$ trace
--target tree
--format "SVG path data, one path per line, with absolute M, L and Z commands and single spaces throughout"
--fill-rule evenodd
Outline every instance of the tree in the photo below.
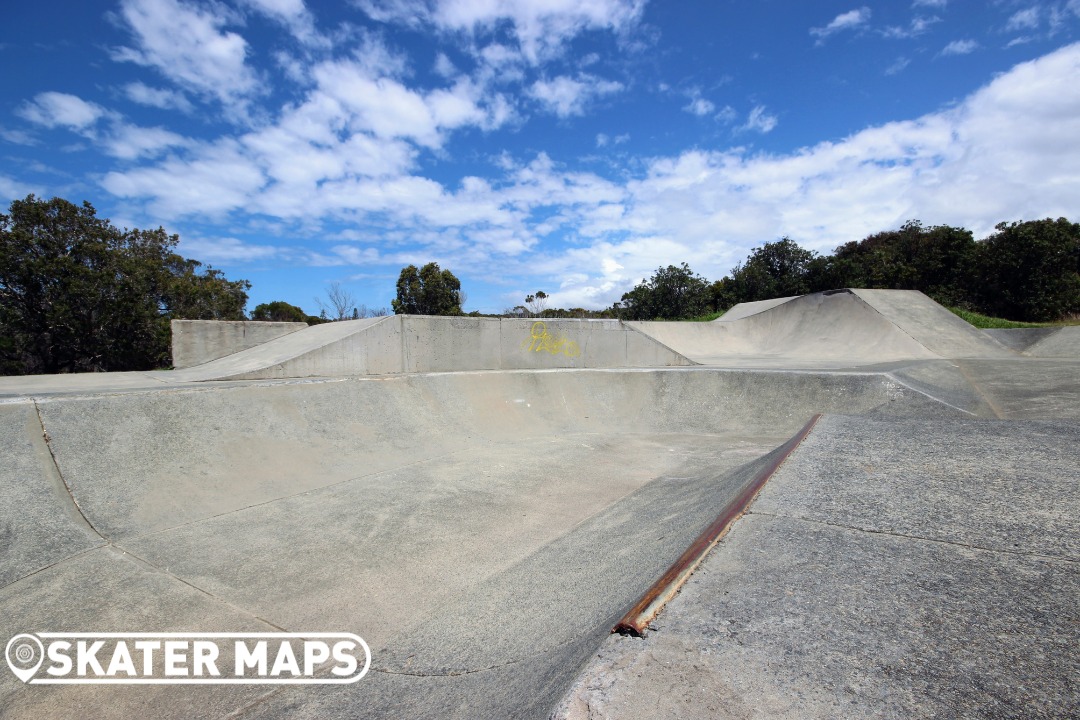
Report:
M 779 241 L 768 243 L 752 251 L 745 263 L 737 264 L 729 276 L 713 284 L 711 290 L 715 308 L 729 308 L 737 303 L 800 295 L 810 292 L 810 272 L 816 258 L 816 253 L 804 249 L 785 236 Z
M 1048 219 L 1025 222 L 1001 223 L 996 226 L 996 232 L 980 244 L 978 250 L 978 293 L 980 310 L 994 316 L 1027 321 L 1053 321 L 1070 314 L 1080 313 L 1080 225 L 1061 218 L 1056 220 Z
M 332 320 L 339 321 L 349 319 L 356 319 L 357 309 L 354 296 L 342 287 L 340 282 L 335 281 L 326 289 L 327 299 L 326 303 L 321 298 L 316 298 L 316 302 L 320 308 L 322 317 L 328 317 Z
M 534 317 L 538 317 L 542 314 L 547 305 L 547 301 L 549 297 L 543 290 L 535 292 L 535 294 L 529 295 L 525 298 L 525 302 Z
M 631 320 L 672 319 L 684 319 L 703 315 L 711 309 L 711 294 L 708 282 L 702 277 L 693 273 L 685 262 L 678 266 L 670 265 L 666 268 L 659 268 L 652 278 L 639 284 L 621 298 L 620 315 Z
M 255 321 L 288 322 L 307 322 L 308 316 L 300 307 L 292 305 L 284 301 L 274 301 L 257 305 L 251 315 L 251 319 Z
M 431 262 L 419 269 L 413 264 L 402 269 L 397 282 L 397 297 L 391 302 L 395 314 L 441 315 L 462 315 L 462 297 L 460 281 L 448 270 L 441 270 L 437 263 Z
M 973 299 L 974 273 L 978 248 L 969 230 L 947 226 L 924 227 L 918 220 L 907 221 L 899 230 L 877 233 L 857 242 L 851 242 L 838 247 L 818 276 L 812 289 L 821 290 L 843 287 L 920 290 L 939 302 L 948 305 L 970 304 Z
M 170 319 L 242 319 L 250 284 L 246 281 L 229 281 L 218 271 L 174 253 L 179 238 L 163 230 L 119 230 L 106 219 L 100 219 L 88 201 L 80 207 L 62 199 L 40 200 L 31 195 L 11 203 L 9 214 L 0 216 L 0 369 L 6 373 L 48 373 L 111 370 L 144 370 L 169 364 Z

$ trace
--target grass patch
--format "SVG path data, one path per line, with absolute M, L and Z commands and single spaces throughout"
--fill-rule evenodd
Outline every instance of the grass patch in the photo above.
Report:
M 692 322 L 710 322 L 715 320 L 724 315 L 726 311 L 721 311 L 717 312 L 714 312 L 704 315 L 686 319 L 685 321 Z
M 977 328 L 982 329 L 1004 329 L 1048 327 L 1057 325 L 1061 323 L 1035 323 L 1015 321 L 992 317 L 955 307 L 947 308 L 961 318 Z

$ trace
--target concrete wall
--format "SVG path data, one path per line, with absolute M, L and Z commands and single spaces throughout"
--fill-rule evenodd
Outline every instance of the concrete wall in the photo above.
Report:
M 171 324 L 172 338 L 172 356 L 174 368 L 185 368 L 211 361 L 261 344 L 307 327 L 307 323 L 299 322 L 223 321 L 184 320 L 173 320 Z
M 176 375 L 181 380 L 268 379 L 323 376 L 342 376 L 522 369 L 652 367 L 691 365 L 691 361 L 646 335 L 616 320 L 530 320 L 487 318 L 420 316 L 393 316 L 381 318 L 339 322 L 318 325 Z

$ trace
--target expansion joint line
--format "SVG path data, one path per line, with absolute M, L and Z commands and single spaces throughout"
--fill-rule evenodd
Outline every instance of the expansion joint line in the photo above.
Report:
M 1003 548 L 997 548 L 951 540 L 894 532 L 889 530 L 860 527 L 848 524 L 813 518 L 756 511 L 747 511 L 748 515 L 786 519 L 838 529 L 896 538 L 900 539 L 954 547 L 997 554 L 1013 555 L 1043 560 L 1064 562 L 1072 564 L 1079 563 L 1080 559 L 1064 556 L 1048 555 L 1041 553 L 1025 552 Z
M 79 504 L 58 463 L 52 444 L 51 438 L 46 428 L 41 410 L 37 399 L 33 399 L 33 404 L 42 434 L 42 438 L 48 451 L 52 465 L 72 504 L 85 524 L 100 538 L 105 542 L 111 545 L 111 541 L 100 532 L 89 519 Z
M 286 630 L 246 609 L 235 605 L 192 583 L 180 577 L 115 543 L 100 532 L 87 516 L 79 504 L 58 463 L 52 444 L 52 440 L 45 426 L 43 416 L 38 402 L 34 398 L 33 403 L 45 445 L 48 450 L 52 465 L 65 490 L 72 504 L 85 524 L 109 547 L 128 556 L 159 573 L 167 576 L 209 597 L 215 601 L 229 607 L 237 612 L 248 616 L 278 631 Z

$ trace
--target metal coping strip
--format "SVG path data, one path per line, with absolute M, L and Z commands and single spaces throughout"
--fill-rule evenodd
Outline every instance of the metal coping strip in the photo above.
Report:
M 662 576 L 648 588 L 642 597 L 622 618 L 613 628 L 612 632 L 643 637 L 650 623 L 677 593 L 713 547 L 727 531 L 733 522 L 741 517 L 767 481 L 807 436 L 820 418 L 822 414 L 815 414 L 800 431 L 780 447 L 780 451 L 748 484 L 739 495 L 726 505 L 717 519 L 712 522 Z

